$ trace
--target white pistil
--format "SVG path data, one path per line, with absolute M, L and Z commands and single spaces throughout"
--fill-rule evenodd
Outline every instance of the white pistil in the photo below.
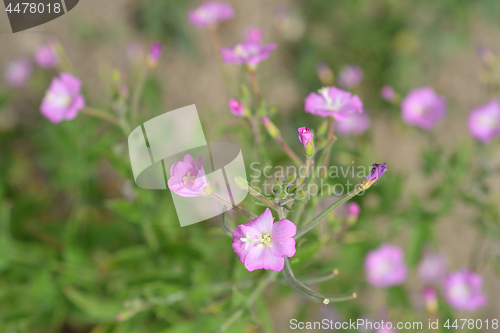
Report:
M 243 238 L 240 238 L 240 242 L 241 241 L 245 243 L 245 250 L 247 250 L 250 244 L 256 243 L 260 243 L 256 246 L 264 246 L 272 247 L 272 239 L 269 233 L 266 233 L 260 236 L 256 239 L 251 239 L 249 236 L 248 232 L 244 235 L 247 237 Z
M 196 179 L 196 176 L 192 176 L 192 175 L 191 171 L 188 171 L 187 176 L 185 176 L 182 178 L 184 185 L 187 185 L 188 182 L 193 182 L 194 184 L 194 180 Z
M 324 87 L 317 91 L 323 96 L 324 100 L 325 98 L 327 109 L 335 111 L 339 109 L 341 103 L 339 98 L 337 97 L 334 102 L 329 94 L 329 87 Z
M 247 250 L 249 245 L 254 243 L 256 241 L 252 239 L 249 236 L 248 232 L 245 234 L 246 238 L 240 238 L 240 240 L 245 243 L 246 243 L 245 246 L 245 250 Z

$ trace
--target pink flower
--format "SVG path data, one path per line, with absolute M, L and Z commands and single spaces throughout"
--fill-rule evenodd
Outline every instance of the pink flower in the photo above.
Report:
M 487 103 L 479 106 L 472 111 L 469 117 L 468 122 L 469 131 L 472 137 L 484 143 L 488 143 L 496 137 L 500 135 L 500 102 L 496 99 L 492 99 Z
M 355 65 L 349 65 L 345 66 L 340 70 L 339 75 L 338 81 L 339 85 L 345 88 L 351 88 L 356 86 L 360 84 L 363 79 L 364 75 L 364 74 L 362 70 L 359 66 Z
M 243 64 L 247 65 L 251 67 L 255 67 L 262 61 L 268 59 L 270 55 L 273 50 L 277 49 L 277 44 L 273 43 L 266 44 L 262 44 L 258 42 L 250 41 L 245 41 L 232 46 L 228 48 L 223 48 L 219 51 L 222 55 L 224 62 L 228 63 Z
M 307 127 L 302 127 L 298 129 L 298 137 L 301 143 L 303 144 L 305 155 L 309 157 L 313 156 L 315 152 L 313 139 L 314 133 L 311 133 L 309 128 Z
M 369 116 L 364 112 L 362 113 L 353 113 L 348 115 L 347 119 L 337 122 L 336 127 L 337 133 L 342 136 L 360 135 L 367 131 L 371 125 L 371 121 Z
M 234 16 L 234 12 L 233 7 L 229 4 L 224 2 L 214 1 L 208 1 L 201 4 L 194 9 L 189 11 L 187 16 L 189 21 L 194 25 L 200 28 L 213 27 L 221 22 L 232 19 Z
M 236 116 L 242 117 L 246 114 L 245 113 L 243 105 L 240 100 L 236 99 L 230 99 L 229 104 L 229 108 L 232 114 Z
M 482 287 L 483 281 L 481 276 L 474 273 L 467 269 L 462 269 L 462 270 L 451 273 L 446 278 L 443 285 L 444 291 L 444 297 L 449 304 L 451 306 L 459 310 L 466 311 L 473 311 L 487 304 L 487 297 L 482 292 Z
M 273 215 L 268 207 L 263 213 L 256 218 L 238 226 L 233 234 L 233 249 L 247 270 L 252 271 L 258 269 L 267 269 L 275 271 L 281 271 L 284 266 L 284 257 L 291 257 L 296 253 L 294 236 L 297 229 L 294 223 L 286 219 L 273 223 Z
M 4 74 L 5 82 L 12 87 L 16 88 L 20 88 L 26 85 L 31 76 L 33 70 L 33 66 L 31 62 L 26 58 L 18 58 L 8 63 Z
M 304 110 L 306 112 L 324 117 L 333 117 L 337 120 L 341 121 L 347 119 L 349 114 L 359 112 L 357 113 L 362 113 L 363 104 L 357 95 L 353 95 L 349 92 L 337 88 L 332 86 L 323 88 L 318 91 L 319 94 L 312 92 L 305 98 L 305 103 Z
M 157 43 L 152 43 L 150 47 L 150 52 L 148 56 L 148 63 L 149 67 L 155 67 L 158 63 L 158 62 L 163 50 L 163 46 L 161 44 Z
M 435 289 L 428 286 L 424 288 L 423 294 L 425 302 L 425 306 L 428 312 L 431 313 L 435 313 L 437 312 L 438 304 L 437 294 Z
M 372 168 L 369 174 L 366 178 L 364 182 L 362 184 L 365 188 L 366 189 L 368 188 L 375 183 L 382 177 L 384 173 L 388 171 L 387 166 L 386 168 L 386 163 L 380 164 L 376 163 L 372 165 Z
M 170 171 L 170 177 L 168 181 L 168 187 L 176 194 L 183 197 L 194 197 L 202 195 L 207 195 L 207 190 L 211 189 L 211 188 L 205 175 L 203 167 L 203 156 L 198 156 L 198 168 L 194 159 L 190 154 L 186 154 L 183 159 L 183 161 L 178 161 L 172 164 Z
M 418 266 L 418 275 L 420 279 L 426 283 L 432 284 L 433 283 L 440 283 L 443 279 L 447 273 L 447 265 L 448 265 L 446 257 L 443 256 L 436 253 L 427 252 L 424 255 Z
M 396 246 L 389 244 L 383 244 L 377 249 L 369 252 L 366 257 L 364 265 L 367 277 L 367 281 L 372 285 L 379 287 L 388 287 L 402 284 L 405 280 L 407 276 L 407 268 L 404 259 L 404 253 L 402 249 Z
M 350 202 L 347 208 L 348 210 L 348 215 L 351 216 L 357 217 L 360 214 L 361 210 L 360 206 L 356 202 Z
M 263 37 L 263 33 L 262 30 L 256 27 L 251 27 L 247 29 L 246 28 L 244 35 L 245 40 L 248 41 L 259 43 L 261 42 Z
M 392 101 L 393 100 L 395 96 L 395 92 L 392 86 L 388 85 L 385 85 L 381 90 L 381 94 L 382 98 L 388 101 Z
M 58 63 L 58 58 L 56 53 L 52 44 L 48 43 L 50 44 L 42 45 L 36 49 L 34 59 L 35 57 L 35 62 L 39 67 L 44 68 L 50 68 L 55 67 Z
M 439 95 L 430 87 L 422 87 L 411 91 L 402 101 L 401 105 L 402 109 L 402 117 L 404 122 L 410 125 L 415 125 L 425 130 L 431 130 L 437 122 L 445 117 L 446 113 L 446 100 L 444 96 Z
M 85 103 L 84 99 L 80 92 L 81 86 L 81 82 L 79 79 L 68 73 L 61 73 L 59 77 L 54 77 L 42 101 L 40 110 L 43 115 L 53 123 L 58 123 L 64 120 L 71 120 L 75 118 L 80 110 L 84 107 Z

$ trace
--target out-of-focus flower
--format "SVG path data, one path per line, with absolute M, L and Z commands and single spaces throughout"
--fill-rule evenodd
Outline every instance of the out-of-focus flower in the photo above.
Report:
M 355 65 L 346 65 L 340 70 L 338 80 L 339 85 L 345 88 L 350 88 L 354 87 L 358 85 L 362 82 L 364 75 L 363 70 L 359 66 Z
M 426 252 L 423 257 L 418 266 L 418 276 L 423 282 L 432 284 L 435 283 L 441 283 L 443 279 L 447 273 L 447 267 L 448 265 L 446 257 L 443 256 L 436 253 Z
M 245 112 L 244 107 L 241 101 L 233 98 L 234 99 L 230 99 L 229 104 L 229 108 L 232 114 L 236 116 L 242 117 L 245 116 Z
M 35 57 L 35 62 L 39 67 L 44 68 L 51 68 L 57 66 L 58 62 L 58 57 L 54 49 L 54 47 L 50 42 L 49 44 L 43 45 L 39 47 L 36 49 L 34 59 Z
M 402 110 L 402 118 L 404 122 L 410 125 L 415 125 L 425 130 L 431 130 L 439 120 L 445 117 L 446 113 L 446 98 L 436 93 L 432 87 L 422 87 L 411 91 L 403 100 L 401 104 Z
M 176 194 L 183 197 L 193 197 L 210 194 L 212 189 L 207 180 L 203 167 L 203 156 L 198 156 L 198 166 L 196 165 L 196 161 L 190 154 L 186 154 L 182 161 L 178 161 L 172 164 L 170 171 L 170 177 L 168 181 L 168 187 Z
M 362 113 L 353 113 L 348 115 L 347 119 L 337 122 L 336 127 L 337 133 L 343 136 L 360 135 L 367 131 L 371 125 L 371 121 L 368 115 L 364 112 Z
M 385 85 L 381 90 L 381 94 L 382 98 L 388 101 L 392 101 L 393 100 L 395 96 L 395 92 L 392 86 L 388 85 Z
M 378 329 L 375 329 L 375 333 L 394 333 L 399 332 L 395 329 L 395 325 L 389 322 L 385 321 L 384 320 L 384 324 Z M 391 328 L 388 327 L 390 326 Z
M 376 163 L 372 165 L 372 168 L 369 174 L 366 178 L 362 185 L 365 189 L 369 188 L 372 185 L 377 182 L 384 173 L 388 171 L 387 166 L 386 168 L 386 163 L 380 164 Z
M 233 234 L 233 249 L 247 270 L 252 271 L 258 269 L 267 269 L 275 271 L 281 271 L 284 266 L 284 257 L 291 257 L 296 253 L 294 236 L 297 229 L 294 223 L 286 219 L 273 223 L 274 218 L 268 207 L 263 213 L 256 218 L 238 226 Z
M 428 286 L 424 288 L 423 294 L 425 302 L 425 306 L 428 313 L 436 313 L 438 308 L 438 302 L 436 290 L 433 288 Z
M 148 57 L 148 66 L 151 68 L 155 68 L 158 63 L 163 50 L 163 46 L 161 44 L 157 43 L 152 43 L 150 47 L 150 51 Z
M 303 35 L 306 29 L 306 25 L 303 18 L 298 15 L 292 12 L 289 7 L 285 6 L 280 6 L 274 11 L 273 22 L 275 27 L 281 34 L 284 39 L 290 41 L 296 41 L 300 39 Z
M 483 281 L 481 276 L 472 272 L 467 269 L 462 269 L 462 270 L 450 273 L 446 278 L 443 285 L 444 291 L 444 296 L 449 305 L 459 310 L 466 311 L 473 311 L 487 304 L 487 297 L 482 292 Z
M 316 72 L 318 76 L 321 83 L 326 86 L 332 85 L 334 81 L 334 75 L 329 65 L 325 62 L 321 61 L 316 64 Z
M 333 86 L 329 87 L 325 87 L 319 90 L 318 93 L 311 92 L 305 99 L 304 111 L 306 112 L 324 117 L 333 117 L 337 120 L 342 121 L 347 119 L 349 114 L 359 112 L 357 113 L 362 113 L 363 103 L 357 95 L 353 95 L 349 92 L 339 89 Z
M 277 49 L 277 44 L 273 43 L 266 44 L 262 44 L 259 42 L 249 41 L 245 41 L 234 45 L 228 48 L 223 48 L 219 51 L 222 55 L 224 62 L 228 63 L 243 64 L 248 66 L 253 69 L 261 62 L 269 58 L 270 55 L 273 50 Z
M 303 144 L 305 155 L 309 157 L 313 156 L 315 152 L 314 144 L 313 139 L 314 133 L 311 133 L 309 128 L 307 127 L 302 127 L 298 129 L 298 137 L 301 143 Z
M 132 41 L 128 43 L 127 44 L 125 50 L 126 54 L 128 58 L 131 62 L 138 62 L 144 59 L 145 54 L 144 49 L 142 45 L 139 41 Z
M 347 208 L 348 210 L 348 216 L 353 216 L 357 217 L 360 214 L 361 210 L 361 209 L 358 203 L 354 202 L 350 202 Z
M 250 27 L 245 30 L 244 37 L 246 41 L 249 41 L 259 43 L 261 42 L 263 37 L 263 33 L 262 30 L 256 27 Z
M 58 123 L 64 120 L 71 120 L 75 118 L 80 110 L 85 106 L 85 101 L 80 92 L 81 86 L 81 80 L 74 76 L 68 73 L 61 73 L 59 77 L 54 77 L 42 101 L 40 110 L 43 115 L 53 123 Z
M 405 280 L 407 276 L 407 268 L 404 259 L 404 253 L 401 248 L 390 244 L 383 244 L 377 249 L 369 252 L 366 257 L 364 265 L 367 277 L 367 280 L 371 285 L 379 287 L 388 287 L 402 284 Z
M 31 62 L 26 58 L 19 58 L 14 60 L 7 64 L 4 75 L 5 80 L 10 87 L 19 88 L 25 86 L 31 76 L 33 70 L 33 66 Z
M 491 64 L 494 62 L 495 58 L 495 56 L 493 52 L 487 47 L 483 45 L 480 45 L 476 47 L 476 53 L 480 59 L 486 63 L 487 64 Z
M 195 8 L 189 11 L 187 16 L 189 21 L 194 25 L 199 28 L 215 27 L 215 26 L 224 21 L 232 19 L 234 16 L 234 11 L 233 7 L 229 4 L 224 2 L 214 1 L 208 1 L 201 4 Z
M 472 137 L 484 143 L 488 143 L 496 137 L 500 135 L 500 102 L 496 99 L 492 99 L 487 103 L 479 106 L 472 111 L 469 117 L 468 122 L 469 131 Z

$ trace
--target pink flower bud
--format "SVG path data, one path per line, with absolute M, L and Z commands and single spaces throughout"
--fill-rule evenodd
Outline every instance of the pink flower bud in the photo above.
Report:
M 347 65 L 342 68 L 339 74 L 338 81 L 340 86 L 344 87 L 345 88 L 351 88 L 359 85 L 363 79 L 364 75 L 363 71 L 359 66 L 355 65 Z
M 391 85 L 385 85 L 381 90 L 381 94 L 382 98 L 388 101 L 392 101 L 393 100 L 395 96 L 395 92 Z
M 243 105 L 241 101 L 237 99 L 230 99 L 229 104 L 229 108 L 232 114 L 236 116 L 243 117 L 245 114 Z
M 360 205 L 355 202 L 351 202 L 348 206 L 348 215 L 351 216 L 357 217 L 360 214 L 361 210 Z
M 149 67 L 155 67 L 158 63 L 160 57 L 162 53 L 163 48 L 161 44 L 157 43 L 152 43 L 150 47 L 150 51 L 148 59 L 148 63 Z
M 431 287 L 425 287 L 423 293 L 424 298 L 425 302 L 425 306 L 428 313 L 436 313 L 437 311 L 438 305 L 437 294 L 435 289 Z
M 39 67 L 44 68 L 48 68 L 55 67 L 58 63 L 58 58 L 53 46 L 54 45 L 48 44 L 46 45 L 40 46 L 35 52 L 35 62 Z
M 256 27 L 251 27 L 245 30 L 244 36 L 245 40 L 253 42 L 261 43 L 263 37 L 263 33 L 262 30 Z
M 307 127 L 302 127 L 298 129 L 298 133 L 299 133 L 298 137 L 301 143 L 303 144 L 304 148 L 305 155 L 309 157 L 313 156 L 315 152 L 313 138 L 314 134 L 309 131 L 311 130 Z

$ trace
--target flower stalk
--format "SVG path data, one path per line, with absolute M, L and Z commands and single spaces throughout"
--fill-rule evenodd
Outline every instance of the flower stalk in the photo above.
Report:
M 256 215 L 245 209 L 239 206 L 233 204 L 215 193 L 212 193 L 210 196 L 216 199 L 225 205 L 233 209 L 240 214 L 251 219 L 253 219 L 257 217 Z

